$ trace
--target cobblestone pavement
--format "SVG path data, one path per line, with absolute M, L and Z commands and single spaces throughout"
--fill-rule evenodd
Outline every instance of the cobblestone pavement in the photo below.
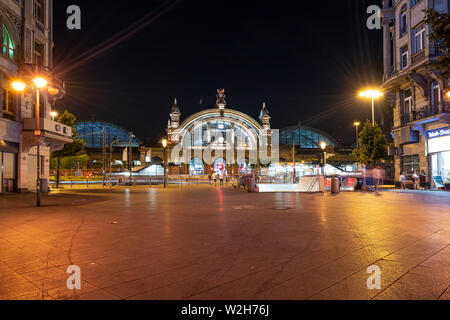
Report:
M 120 189 L 112 192 L 76 191 L 44 196 L 42 208 L 33 208 L 34 195 L 0 195 L 0 299 L 228 299 L 450 299 L 450 265 L 450 194 L 434 192 L 385 192 L 378 195 L 370 193 L 314 194 L 250 194 L 230 189 L 201 186 L 189 187 Z M 81 267 L 82 290 L 68 291 L 66 281 L 69 276 L 66 271 L 71 264 Z M 375 264 L 381 271 L 381 290 L 368 290 L 367 285 L 367 267 Z

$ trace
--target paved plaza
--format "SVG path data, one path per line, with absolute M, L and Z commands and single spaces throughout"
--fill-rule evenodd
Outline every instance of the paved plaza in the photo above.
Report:
M 187 187 L 118 189 L 111 192 L 97 191 L 68 191 L 43 197 L 44 208 L 33 208 L 34 195 L 0 195 L 0 299 L 187 299 L 192 300 L 215 299 L 270 299 L 364 299 L 449 299 L 450 269 L 450 194 L 437 192 L 402 192 L 322 194 L 249 194 L 229 188 L 222 189 L 209 186 Z M 67 267 L 74 264 L 81 268 L 82 289 L 72 291 L 67 289 Z M 381 289 L 369 290 L 367 286 L 367 268 L 373 264 L 381 269 Z

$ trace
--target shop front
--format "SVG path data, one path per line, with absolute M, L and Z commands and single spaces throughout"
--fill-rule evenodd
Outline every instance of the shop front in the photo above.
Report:
M 449 187 L 450 185 L 450 127 L 433 130 L 427 132 L 428 144 L 428 152 L 431 158 L 431 171 L 434 183 L 436 187 L 440 188 Z
M 17 157 L 19 149 L 19 145 L 14 143 L 7 142 L 3 140 L 0 140 L 0 193 L 9 192 L 14 192 L 17 187 Z

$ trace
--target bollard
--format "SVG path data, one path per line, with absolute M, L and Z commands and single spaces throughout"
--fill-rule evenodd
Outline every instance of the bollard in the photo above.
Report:
M 332 178 L 331 183 L 331 192 L 332 194 L 336 194 L 340 192 L 340 186 L 339 179 L 337 178 Z

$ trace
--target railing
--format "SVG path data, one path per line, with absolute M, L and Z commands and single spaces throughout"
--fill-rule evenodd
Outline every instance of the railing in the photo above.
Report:
M 403 114 L 401 118 L 402 122 L 403 125 L 412 122 L 424 119 L 433 116 L 440 114 L 441 114 L 440 106 L 436 106 L 433 111 L 425 108 L 417 110 L 413 110 L 412 112 L 407 114 Z
M 413 55 L 412 54 L 411 60 L 412 58 L 412 65 L 414 65 L 419 62 L 425 59 L 425 50 L 423 50 L 419 52 Z

